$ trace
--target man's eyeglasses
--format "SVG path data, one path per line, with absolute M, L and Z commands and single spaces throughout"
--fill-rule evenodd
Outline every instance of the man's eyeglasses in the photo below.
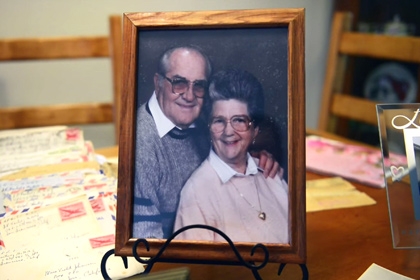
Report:
M 206 80 L 197 80 L 192 82 L 184 78 L 177 78 L 171 79 L 161 74 L 161 76 L 171 83 L 172 87 L 172 91 L 174 94 L 181 95 L 188 91 L 191 83 L 192 87 L 192 91 L 196 98 L 203 98 L 207 90 L 208 84 Z
M 209 126 L 211 131 L 215 133 L 222 132 L 226 127 L 228 122 L 229 123 L 230 123 L 232 127 L 235 131 L 241 132 L 248 131 L 252 125 L 252 121 L 251 120 L 248 116 L 244 115 L 237 115 L 231 117 L 229 121 L 225 118 L 221 117 L 213 117 L 210 121 Z

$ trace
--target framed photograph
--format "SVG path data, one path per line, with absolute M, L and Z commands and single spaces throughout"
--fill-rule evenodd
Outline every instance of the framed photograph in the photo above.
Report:
M 383 164 L 387 194 L 392 237 L 394 248 L 420 248 L 420 192 L 419 188 L 420 168 L 420 104 L 414 103 L 401 103 L 397 104 L 377 104 L 378 121 L 383 159 Z
M 407 161 L 408 170 L 410 174 L 410 181 L 412 196 L 414 211 L 414 215 L 416 220 L 420 220 L 420 189 L 419 191 L 420 183 L 420 135 L 420 128 L 412 128 L 410 129 L 403 129 L 404 134 L 405 148 L 406 149 Z M 405 171 L 401 170 L 397 170 L 398 173 Z
M 119 147 L 118 191 L 115 254 L 121 256 L 133 256 L 133 244 L 140 238 L 146 240 L 150 248 L 140 244 L 136 250 L 138 256 L 153 257 L 167 241 L 171 241 L 161 258 L 188 261 L 239 261 L 222 235 L 205 228 L 184 228 L 199 225 L 210 226 L 225 234 L 232 241 L 242 258 L 247 261 L 264 261 L 266 256 L 262 249 L 252 250 L 259 242 L 269 250 L 268 262 L 285 263 L 302 263 L 306 262 L 305 193 L 305 100 L 304 9 L 286 9 L 137 13 L 125 13 L 123 20 L 123 84 Z M 265 177 L 261 166 L 267 158 L 277 162 L 282 169 L 273 176 Z

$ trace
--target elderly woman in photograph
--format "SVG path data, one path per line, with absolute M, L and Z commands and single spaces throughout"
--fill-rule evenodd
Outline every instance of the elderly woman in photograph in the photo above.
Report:
M 278 175 L 274 178 L 265 178 L 258 168 L 258 160 L 250 156 L 248 149 L 255 139 L 259 131 L 259 125 L 264 117 L 264 95 L 262 87 L 258 80 L 250 73 L 240 70 L 219 71 L 212 79 L 209 88 L 209 96 L 207 103 L 208 120 L 212 146 L 209 156 L 191 176 L 181 191 L 181 196 L 176 218 L 174 231 L 188 225 L 202 224 L 214 227 L 222 231 L 229 236 L 232 241 L 242 242 L 289 243 L 288 210 L 288 184 Z M 178 235 L 176 239 L 224 241 L 223 237 L 207 229 L 189 229 Z

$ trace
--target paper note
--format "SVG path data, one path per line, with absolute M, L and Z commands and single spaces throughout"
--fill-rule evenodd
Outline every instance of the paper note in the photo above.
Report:
M 118 165 L 119 164 L 110 162 L 106 162 L 102 164 L 101 165 L 101 169 L 106 176 L 111 177 L 117 178 L 118 176 Z
M 70 128 L 63 126 L 54 126 L 52 127 L 47 127 L 31 129 L 21 129 L 0 131 L 0 153 L 2 156 L 0 163 L 0 175 L 2 176 L 30 166 L 53 164 L 65 162 L 84 162 L 94 160 L 93 144 L 89 141 L 85 141 L 83 135 L 83 131 L 77 128 Z
M 414 278 L 410 278 L 394 272 L 390 270 L 384 268 L 374 263 L 357 279 L 360 280 L 379 280 L 377 279 L 384 280 L 414 280 Z
M 88 238 L 83 238 L 74 239 L 70 242 L 60 242 L 52 241 L 39 248 L 16 249 L 5 251 L 0 251 L 0 271 L 1 279 L 7 280 L 24 279 L 80 279 L 87 280 L 96 279 L 101 280 L 103 279 L 100 268 L 103 255 L 113 247 L 115 237 L 112 233 L 111 235 L 95 235 Z M 106 264 L 107 274 L 113 279 L 118 279 L 141 273 L 144 269 L 143 265 L 139 263 L 133 258 L 128 258 L 128 269 L 125 269 L 121 257 L 110 256 Z
M 352 145 L 316 136 L 306 136 L 306 164 L 307 170 L 323 174 L 343 177 L 349 180 L 353 180 L 371 186 L 381 188 L 385 187 L 385 182 L 382 164 L 382 155 L 381 150 L 359 145 Z M 397 166 L 407 165 L 407 160 L 405 155 L 392 154 L 390 160 Z
M 359 191 L 347 181 L 339 177 L 333 177 L 335 178 L 330 178 L 314 180 L 308 180 L 306 183 L 306 211 L 309 212 L 332 209 L 355 207 L 376 204 L 374 200 L 364 193 Z
M 101 234 L 101 228 L 95 216 L 87 197 L 85 195 L 37 209 L 30 212 L 13 215 L 7 217 L 0 220 L 0 233 L 3 240 L 4 246 L 7 250 L 25 247 L 30 248 L 36 248 L 40 244 L 52 242 L 55 240 L 66 242 L 90 234 Z
M 101 169 L 105 175 L 110 176 L 108 177 L 113 177 L 117 178 L 118 176 L 118 157 L 108 157 L 108 158 L 102 155 L 98 154 L 96 154 L 96 158 L 99 163 L 100 163 Z
M 63 126 L 55 126 L 51 127 L 10 130 L 2 131 L 0 133 L 0 152 L 3 156 L 20 155 L 49 151 L 57 148 L 61 148 L 69 145 L 73 146 L 76 145 L 83 146 L 84 139 L 83 135 L 83 131 L 77 128 L 70 128 Z
M 67 161 L 68 162 L 89 161 L 89 155 L 92 151 L 90 143 L 85 143 L 83 136 L 83 132 L 79 129 L 75 128 L 68 128 L 59 126 L 47 128 L 12 130 L 0 132 L 0 153 L 2 156 L 2 161 L 0 161 L 0 172 L 7 172 L 11 170 L 17 170 L 25 167 L 43 164 L 50 164 Z
M 115 229 L 116 221 L 116 206 L 113 202 L 114 193 L 105 193 L 93 198 L 89 200 L 93 210 L 96 218 L 102 229 L 104 233 L 115 233 L 116 227 Z
M 46 165 L 28 167 L 19 171 L 18 172 L 1 177 L 0 180 L 13 180 L 45 175 L 63 172 L 68 172 L 78 170 L 83 170 L 87 172 L 92 171 L 99 171 L 100 169 L 98 162 L 94 161 L 89 161 L 85 162 L 77 162 Z
M 105 224 L 97 223 L 93 220 L 102 214 L 104 218 L 106 213 L 110 213 L 107 203 L 102 200 L 108 196 L 104 196 L 88 202 L 85 197 L 78 197 L 59 204 L 41 208 L 30 213 L 21 214 L 1 220 L 0 225 L 0 232 L 4 237 L 5 250 L 0 250 L 0 274 L 3 279 L 103 279 L 100 269 L 100 264 L 105 253 L 114 248 L 115 238 L 115 229 L 104 228 Z M 132 258 L 128 258 L 128 269 L 124 268 L 121 257 L 110 256 L 106 264 L 107 272 L 114 280 L 140 273 L 144 270 L 143 265 Z M 107 225 L 112 226 L 116 221 L 111 221 Z
M 0 218 L 19 213 L 29 212 L 40 207 L 49 205 L 77 196 L 84 194 L 91 200 L 97 197 L 113 196 L 117 190 L 117 183 L 116 178 L 106 176 L 100 173 L 83 173 L 79 171 L 73 171 L 65 173 L 57 173 L 49 175 L 40 176 L 17 180 L 4 181 L 0 181 L 0 190 L 3 190 L 2 202 L 4 207 L 4 213 L 0 213 Z M 56 183 L 61 181 L 60 185 L 49 183 Z M 19 185 L 23 188 L 18 189 Z
M 7 172 L 13 171 L 32 166 L 43 165 L 48 165 L 61 163 L 78 162 L 84 162 L 93 160 L 93 154 L 90 152 L 88 147 L 70 146 L 47 152 L 38 152 L 29 154 L 8 156 L 2 157 L 2 161 L 0 161 L 0 172 L 4 173 Z
M 98 171 L 92 169 L 81 169 L 83 170 L 69 171 L 62 172 L 40 175 L 31 177 L 21 178 L 17 178 L 19 174 L 14 174 L 12 179 L 4 179 L 8 177 L 0 178 L 0 191 L 8 192 L 15 190 L 23 189 L 27 190 L 47 186 L 56 186 L 74 184 L 82 183 L 84 178 L 85 178 L 85 174 Z
M 14 211 L 22 209 L 27 209 L 44 206 L 47 206 L 70 198 L 79 196 L 84 194 L 83 186 L 79 185 L 63 185 L 59 186 L 51 186 L 41 187 L 30 189 L 20 189 L 5 193 L 4 204 L 10 211 Z
M 24 279 L 42 279 L 43 275 L 43 270 L 39 268 L 47 265 L 42 262 L 49 255 L 46 255 L 38 249 L 30 248 L 17 248 L 19 249 L 4 250 L 0 250 L 0 274 L 3 280 Z M 48 249 L 46 247 L 44 251 Z

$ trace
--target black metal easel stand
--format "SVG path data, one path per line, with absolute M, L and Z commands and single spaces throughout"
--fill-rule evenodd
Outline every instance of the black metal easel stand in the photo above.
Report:
M 133 257 L 139 262 L 148 266 L 142 274 L 148 274 L 152 269 L 154 264 L 158 262 L 181 263 L 198 264 L 221 265 L 234 265 L 243 266 L 249 269 L 257 280 L 262 280 L 262 279 L 258 271 L 264 267 L 268 263 L 269 255 L 268 249 L 262 243 L 257 243 L 251 250 L 250 255 L 252 256 L 258 248 L 264 251 L 264 260 L 258 265 L 252 262 L 248 262 L 244 260 L 229 237 L 223 232 L 213 227 L 205 225 L 191 225 L 182 228 L 177 231 L 169 238 L 168 238 L 155 257 L 150 258 L 145 260 L 140 257 L 137 252 L 137 247 L 142 243 L 148 251 L 150 247 L 146 239 L 137 239 L 132 248 Z M 193 228 L 198 228 L 207 229 L 217 233 L 225 239 L 235 254 L 238 260 L 237 262 L 221 261 L 191 260 L 177 259 L 169 259 L 161 258 L 161 256 L 174 238 L 182 232 Z M 115 249 L 110 249 L 103 257 L 101 263 L 101 272 L 104 279 L 111 280 L 106 271 L 106 265 L 107 259 L 115 253 Z M 302 280 L 309 280 L 309 275 L 308 270 L 305 264 L 299 264 L 302 271 Z M 279 265 L 278 275 L 280 275 L 287 264 L 283 263 Z M 121 256 L 125 267 L 127 270 L 128 266 L 127 257 Z

